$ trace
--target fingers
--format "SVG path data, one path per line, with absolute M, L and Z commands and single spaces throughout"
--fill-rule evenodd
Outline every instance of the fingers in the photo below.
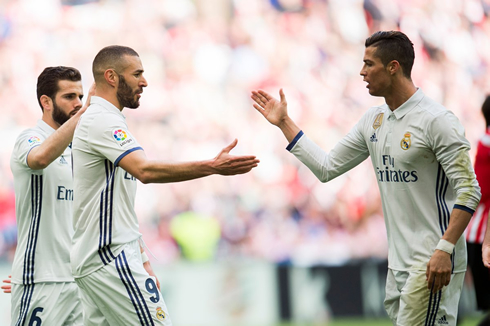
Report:
M 234 139 L 234 140 L 231 144 L 224 148 L 223 149 L 221 152 L 224 153 L 229 153 L 237 144 L 238 140 L 236 139 Z
M 263 108 L 260 106 L 256 104 L 253 104 L 253 107 L 260 113 L 264 116 L 265 116 L 265 112 Z
M 251 98 L 259 105 L 263 108 L 267 105 L 268 99 L 262 94 L 258 92 L 254 91 L 252 91 L 252 95 Z
M 3 291 L 5 293 L 11 293 L 11 275 L 7 276 L 9 277 L 8 279 L 4 279 L 3 282 L 4 283 L 6 283 L 7 284 L 0 287 Z
M 482 255 L 482 259 L 483 263 L 486 268 L 490 268 L 490 249 L 487 245 L 483 246 Z
M 222 165 L 219 169 L 219 174 L 224 175 L 231 175 L 247 173 L 257 166 L 260 161 L 253 156 L 247 156 L 245 157 L 234 157 L 230 158 L 226 164 Z
M 434 293 L 439 291 L 443 289 L 443 287 L 449 285 L 451 277 L 451 275 L 432 273 L 430 273 L 428 279 L 428 284 L 427 286 L 429 290 Z
M 282 87 L 279 91 L 280 97 L 281 102 L 286 102 L 285 94 L 284 93 Z

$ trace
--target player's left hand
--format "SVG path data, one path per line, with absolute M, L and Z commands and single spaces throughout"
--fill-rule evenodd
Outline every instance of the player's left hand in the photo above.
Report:
M 238 140 L 236 138 L 231 144 L 221 150 L 221 152 L 213 159 L 212 166 L 215 172 L 216 173 L 222 175 L 230 175 L 243 174 L 248 172 L 252 169 L 256 167 L 260 161 L 254 156 L 235 156 L 230 154 L 230 152 L 237 144 Z
M 451 262 L 451 258 L 449 254 L 443 251 L 436 249 L 429 262 L 427 265 L 426 275 L 426 279 L 428 282 L 427 288 L 434 293 L 442 289 L 443 287 L 448 285 L 451 279 L 451 273 L 452 267 Z
M 160 290 L 160 283 L 153 270 L 151 265 L 149 261 L 148 261 L 143 264 L 143 265 L 145 269 L 148 273 L 150 276 L 154 277 L 157 285 L 158 290 Z
M 3 283 L 5 283 L 5 285 L 1 286 L 1 290 L 2 289 L 4 293 L 11 293 L 11 275 L 9 275 L 8 278 L 3 280 Z
M 90 104 L 91 98 L 91 97 L 95 95 L 95 92 L 96 86 L 95 82 L 93 82 L 89 90 L 87 97 L 85 101 L 85 103 L 79 111 L 79 114 L 83 114 L 86 111 Z

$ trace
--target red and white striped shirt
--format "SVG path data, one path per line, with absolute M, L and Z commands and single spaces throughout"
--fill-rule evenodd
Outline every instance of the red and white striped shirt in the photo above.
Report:
M 466 242 L 482 244 L 484 239 L 488 219 L 490 210 L 490 128 L 488 128 L 486 134 L 479 140 L 475 162 L 475 172 L 480 186 L 482 195 L 480 202 L 466 230 Z

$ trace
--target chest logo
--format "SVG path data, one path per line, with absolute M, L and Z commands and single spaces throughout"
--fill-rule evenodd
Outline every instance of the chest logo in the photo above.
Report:
M 408 150 L 411 146 L 411 134 L 407 132 L 407 133 L 404 134 L 404 138 L 401 141 L 400 145 L 403 150 Z
M 373 127 L 375 130 L 379 128 L 382 125 L 384 113 L 379 113 L 375 118 L 374 122 L 373 123 Z
M 378 142 L 378 140 L 376 136 L 376 130 L 382 125 L 384 113 L 379 113 L 375 118 L 373 125 L 374 131 L 371 137 L 370 138 L 370 142 Z
M 164 320 L 166 316 L 164 312 L 161 307 L 157 307 L 156 315 L 159 320 Z

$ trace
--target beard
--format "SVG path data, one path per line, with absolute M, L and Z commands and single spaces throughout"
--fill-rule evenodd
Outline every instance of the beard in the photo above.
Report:
M 120 80 L 117 91 L 117 98 L 119 102 L 119 103 L 122 107 L 126 107 L 131 109 L 135 109 L 139 107 L 140 104 L 138 98 L 135 97 L 137 91 L 133 91 L 130 86 L 126 83 L 124 76 L 120 75 L 118 75 Z
M 53 99 L 53 111 L 52 116 L 53 120 L 61 126 L 62 125 L 67 121 L 70 119 L 70 115 L 65 113 L 56 103 Z

